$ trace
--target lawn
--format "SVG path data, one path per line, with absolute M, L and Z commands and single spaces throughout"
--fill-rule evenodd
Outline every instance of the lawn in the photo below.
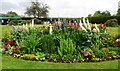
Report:
M 4 55 L 3 54 L 0 58 L 0 61 L 2 58 L 2 65 L 0 65 L 1 68 L 2 66 L 2 69 L 118 69 L 118 62 L 119 60 L 108 61 L 104 62 L 95 62 L 81 63 L 70 63 L 72 64 L 66 63 L 53 63 L 43 62 L 35 61 L 23 60 L 14 58 L 10 56 Z M 3 28 L 1 29 L 0 27 L 0 33 L 2 30 L 2 36 L 0 36 L 0 38 L 6 33 L 8 33 L 9 35 L 11 28 L 11 26 L 7 26 L 5 25 L 1 27 Z M 107 29 L 107 32 L 112 34 L 113 35 L 118 34 L 118 28 L 107 27 L 108 31 Z
M 91 62 L 87 63 L 70 63 L 72 64 L 66 63 L 67 64 L 61 63 L 52 63 L 44 62 L 34 61 L 24 60 L 13 58 L 9 56 L 3 55 L 2 58 L 2 68 L 5 69 L 118 69 L 118 60 L 109 61 L 105 62 L 97 62 L 95 63 L 96 62 L 89 63 Z

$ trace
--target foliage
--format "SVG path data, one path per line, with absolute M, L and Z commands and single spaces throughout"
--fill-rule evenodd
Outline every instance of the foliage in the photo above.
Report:
M 45 54 L 41 52 L 37 52 L 36 54 L 40 61 L 41 60 L 45 60 Z
M 14 20 L 10 21 L 9 25 L 17 25 L 19 21 L 17 20 Z
M 88 18 L 91 24 L 92 23 L 97 23 L 98 24 L 103 23 L 103 24 L 108 20 L 113 19 L 117 19 L 118 21 L 119 26 L 120 24 L 120 16 L 104 16 L 100 17 L 88 17 Z
M 31 2 L 31 6 L 26 8 L 26 10 L 25 14 L 29 15 L 27 16 L 32 16 L 40 18 L 38 17 L 47 17 L 47 14 L 49 11 L 48 12 L 49 6 L 45 5 L 47 4 L 40 3 L 37 1 L 35 2 Z
M 1 14 L 0 16 L 3 17 L 14 17 L 19 16 L 16 12 L 10 11 L 9 11 L 5 14 Z
M 24 54 L 22 57 L 23 59 L 28 60 L 36 60 L 36 56 L 32 54 Z
M 23 25 L 24 23 L 24 25 L 29 24 L 32 22 L 29 20 L 19 20 L 19 25 Z
M 43 23 L 42 20 L 40 20 L 36 19 L 35 22 L 35 24 L 42 24 Z
M 108 20 L 105 22 L 107 27 L 117 27 L 118 26 L 118 22 L 117 19 L 112 19 Z
M 118 15 L 120 15 L 120 9 L 118 9 L 117 14 Z
M 14 57 L 17 57 L 30 60 L 48 61 L 49 62 L 53 61 L 53 62 L 72 63 L 81 62 L 85 62 L 98 61 L 115 59 L 119 58 L 118 52 L 117 49 L 118 46 L 115 46 L 118 44 L 114 41 L 117 39 L 117 35 L 116 38 L 115 38 L 109 34 L 104 32 L 86 32 L 82 30 L 78 30 L 74 25 L 71 29 L 69 26 L 65 26 L 64 28 L 60 28 L 54 27 L 52 34 L 49 34 L 49 27 L 41 27 L 43 28 L 37 27 L 19 27 L 17 28 L 13 26 L 11 30 L 10 36 L 8 37 L 4 36 L 6 37 L 2 40 L 3 42 L 3 47 L 5 50 L 4 54 L 8 54 Z M 10 43 L 13 42 L 14 42 L 14 44 Z M 100 29 L 102 29 L 101 27 Z M 65 28 L 65 32 L 64 30 Z
M 10 17 L 14 17 L 19 15 L 15 12 L 10 11 L 8 13 L 7 11 L 7 15 Z
M 23 38 L 22 36 L 22 40 L 20 42 L 20 46 L 21 48 L 20 49 L 22 54 L 29 53 L 29 54 L 31 53 L 35 54 L 38 50 L 39 52 L 39 47 L 35 47 L 38 45 L 40 39 L 41 39 L 38 35 L 40 34 L 35 30 L 32 29 L 34 28 L 29 28 L 29 31 L 27 36 L 26 34 Z M 23 51 L 22 52 L 22 50 L 23 50 Z
M 93 16 L 96 17 L 107 16 L 111 16 L 110 12 L 106 10 L 107 11 L 100 12 L 102 11 L 96 11 Z

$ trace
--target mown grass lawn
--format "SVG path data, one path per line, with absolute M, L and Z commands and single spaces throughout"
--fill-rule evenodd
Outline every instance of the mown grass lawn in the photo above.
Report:
M 70 63 L 72 64 L 66 63 L 67 64 L 63 63 L 55 63 L 43 62 L 35 61 L 23 60 L 11 57 L 11 56 L 2 55 L 2 69 L 118 69 L 118 60 L 109 61 L 103 62 L 95 62 L 81 63 Z
M 33 61 L 25 60 L 14 58 L 10 56 L 4 55 L 3 54 L 0 58 L 1 61 L 2 59 L 2 65 L 1 63 L 0 67 L 2 67 L 2 69 L 118 69 L 119 60 L 115 60 L 103 62 L 94 62 L 80 63 L 70 63 L 72 64 L 66 63 L 67 64 L 61 63 L 51 63 L 45 62 Z M 11 28 L 11 26 L 7 26 L 5 25 L 0 27 L 2 27 L 2 29 L 0 29 L 0 33 L 1 31 L 0 35 L 2 32 L 2 36 L 0 38 L 6 33 L 8 33 L 9 35 Z M 118 34 L 118 27 L 115 28 L 109 27 L 106 28 L 108 29 L 107 32 L 112 34 L 113 35 Z

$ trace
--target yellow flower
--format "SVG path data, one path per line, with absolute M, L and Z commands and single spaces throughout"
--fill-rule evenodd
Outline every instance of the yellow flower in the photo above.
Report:
M 36 56 L 36 60 L 39 60 L 38 56 L 37 58 Z
M 9 52 L 10 56 L 13 52 Z

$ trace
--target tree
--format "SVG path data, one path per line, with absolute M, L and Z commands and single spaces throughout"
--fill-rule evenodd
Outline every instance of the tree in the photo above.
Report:
M 12 17 L 19 16 L 16 12 L 10 11 L 9 11 L 5 14 L 0 14 L 1 17 Z
M 106 10 L 107 11 L 104 11 L 100 14 L 103 16 L 111 16 L 110 12 Z
M 88 17 L 92 17 L 92 14 L 89 14 Z
M 120 9 L 118 9 L 117 14 L 118 15 L 120 15 Z
M 9 13 L 8 11 L 6 15 L 9 17 L 19 16 L 18 15 L 16 12 L 9 11 Z
M 102 11 L 96 11 L 93 16 L 95 17 L 106 16 L 111 16 L 110 12 L 106 10 L 107 11 L 100 12 Z
M 40 17 L 47 17 L 49 10 L 48 12 L 49 6 L 46 5 L 48 4 L 45 4 L 41 3 L 36 0 L 36 2 L 31 2 L 31 6 L 26 8 L 26 10 L 25 14 L 29 16 Z
M 101 16 L 101 11 L 96 11 L 93 16 L 96 17 Z

